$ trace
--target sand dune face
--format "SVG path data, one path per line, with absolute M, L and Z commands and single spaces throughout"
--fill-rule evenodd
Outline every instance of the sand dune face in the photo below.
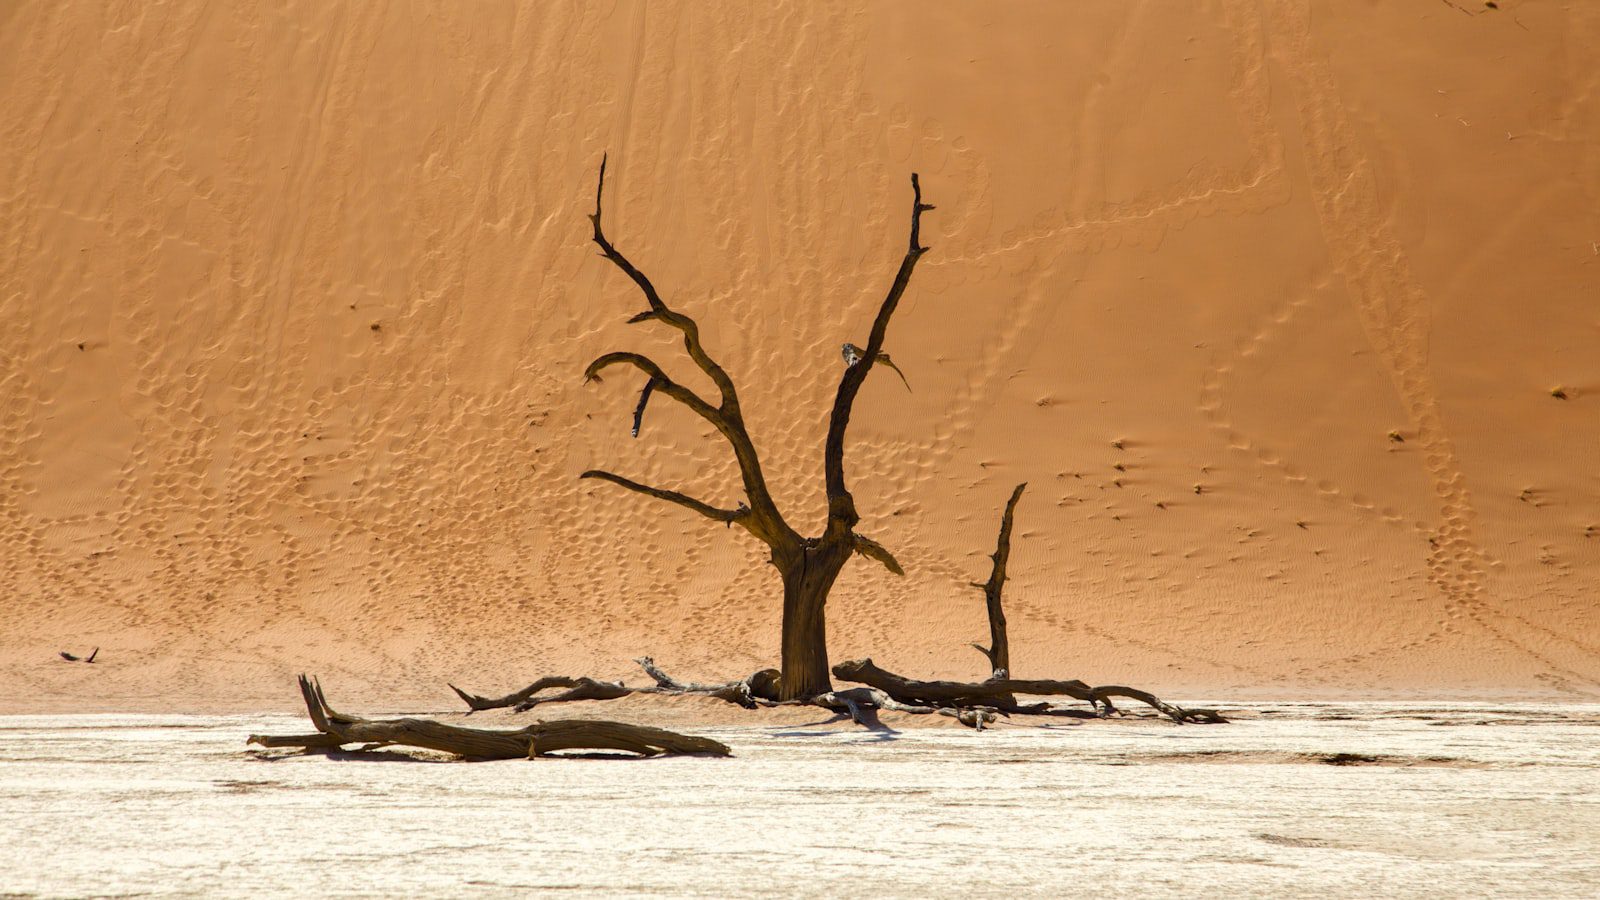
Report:
M 607 349 L 643 349 L 698 386 L 670 333 L 622 324 L 643 302 L 586 244 L 595 166 L 610 151 L 608 231 L 678 307 L 700 318 L 708 345 L 734 374 L 775 492 L 797 527 L 821 522 L 821 443 L 844 340 L 860 343 L 904 246 L 911 170 L 923 175 L 930 246 L 887 344 L 915 391 L 875 375 L 857 405 L 848 460 L 864 523 L 909 569 L 900 580 L 867 563 L 847 567 L 829 607 L 833 651 L 928 675 L 980 673 L 984 607 L 976 591 L 1008 489 L 1026 479 L 1007 594 L 1018 670 L 1207 692 L 1600 693 L 1600 311 L 1600 9 L 1588 2 L 1372 4 L 1219 0 L 1210 3 L 924 4 L 711 3 L 382 6 L 141 3 L 119 12 L 36 3 L 0 9 L 0 680 L 8 709 L 107 699 L 123 704 L 287 702 L 286 673 L 315 668 L 346 694 L 434 698 L 444 678 L 510 683 L 557 669 L 619 675 L 645 651 L 686 675 L 743 674 L 777 655 L 778 586 L 757 545 L 736 532 L 575 476 L 593 465 L 735 503 L 738 474 L 725 447 L 684 410 L 653 403 L 638 441 L 628 437 L 632 379 L 583 386 L 582 365 Z M 55 661 L 56 649 L 105 648 L 94 667 Z

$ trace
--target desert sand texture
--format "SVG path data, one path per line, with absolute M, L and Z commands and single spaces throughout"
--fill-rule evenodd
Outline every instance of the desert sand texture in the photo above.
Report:
M 635 378 L 583 384 L 583 365 L 610 349 L 645 350 L 692 386 L 706 386 L 666 329 L 624 323 L 644 302 L 588 243 L 595 170 L 609 152 L 607 231 L 676 306 L 701 320 L 707 345 L 732 372 L 780 506 L 807 530 L 823 519 L 822 441 L 845 340 L 860 344 L 905 247 L 912 170 L 922 174 L 929 246 L 886 344 L 911 384 L 875 372 L 856 407 L 846 464 L 864 523 L 909 570 L 901 579 L 864 560 L 847 566 L 829 605 L 833 659 L 865 656 L 913 676 L 982 676 L 983 578 L 1005 496 L 1025 480 L 1006 597 L 1017 673 L 1138 684 L 1173 699 L 1487 697 L 1593 701 L 1600 685 L 1600 3 L 1519 0 L 1108 2 L 150 3 L 0 3 L 0 712 L 295 710 L 293 672 L 313 671 L 352 706 L 453 705 L 444 682 L 500 693 L 549 673 L 637 677 L 629 658 L 648 653 L 683 678 L 737 677 L 777 660 L 780 587 L 757 542 L 676 508 L 575 476 L 597 466 L 732 506 L 739 475 L 725 444 L 682 407 L 656 402 L 631 440 Z M 94 666 L 58 659 L 101 647 Z

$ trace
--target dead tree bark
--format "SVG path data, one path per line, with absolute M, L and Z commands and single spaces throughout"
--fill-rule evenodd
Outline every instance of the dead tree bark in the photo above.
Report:
M 518 711 L 525 711 L 541 703 L 618 699 L 635 691 L 616 682 L 606 682 L 587 677 L 546 676 L 518 691 L 496 698 L 488 698 L 468 693 L 452 684 L 448 685 L 474 712 L 499 708 L 513 707 Z M 569 689 L 560 694 L 542 697 L 538 696 L 543 691 L 557 687 Z
M 746 708 L 756 708 L 758 700 L 776 700 L 779 671 L 772 669 L 761 670 L 742 680 L 733 682 L 705 684 L 679 682 L 655 665 L 651 657 L 642 657 L 635 660 L 657 684 L 653 692 L 668 694 L 699 694 L 735 703 Z
M 815 705 L 847 713 L 856 724 L 872 727 L 881 725 L 872 714 L 871 710 L 886 710 L 914 714 L 938 714 L 951 717 L 977 730 L 983 730 L 996 720 L 997 710 L 990 707 L 972 707 L 964 708 L 904 703 L 875 687 L 861 687 L 834 691 L 813 697 L 809 702 Z
M 269 748 L 288 747 L 333 750 L 349 744 L 363 744 L 362 751 L 400 744 L 445 752 L 469 759 L 505 759 L 547 756 L 565 751 L 620 751 L 640 756 L 683 755 L 731 756 L 731 750 L 720 742 L 651 727 L 596 720 L 571 720 L 536 723 L 514 731 L 465 728 L 423 719 L 371 720 L 335 712 L 328 704 L 319 683 L 302 675 L 298 682 L 316 733 L 307 735 L 251 735 L 247 742 Z
M 920 243 L 920 218 L 934 206 L 923 203 L 917 174 L 911 176 L 913 199 L 908 249 L 874 320 L 866 346 L 855 363 L 847 365 L 837 389 L 824 446 L 827 519 L 820 537 L 803 537 L 783 518 L 766 484 L 756 449 L 747 429 L 733 380 L 703 347 L 696 320 L 667 306 L 650 279 L 611 243 L 602 227 L 602 203 L 606 163 L 603 157 L 592 216 L 593 239 L 605 258 L 630 278 L 643 294 L 649 308 L 628 320 L 632 323 L 655 321 L 680 331 L 687 354 L 718 390 L 715 403 L 669 378 L 656 362 L 638 353 L 612 352 L 595 359 L 585 370 L 586 381 L 599 381 L 601 373 L 612 366 L 632 366 L 647 377 L 632 419 L 632 433 L 637 437 L 649 399 L 658 392 L 678 402 L 713 426 L 729 443 L 741 472 L 745 500 L 732 508 L 714 506 L 680 492 L 646 485 L 607 471 L 590 469 L 579 477 L 600 480 L 683 507 L 728 526 L 739 525 L 769 547 L 771 563 L 780 573 L 784 594 L 778 699 L 807 699 L 831 690 L 826 642 L 825 604 L 837 576 L 854 553 L 876 560 L 897 575 L 904 572 L 887 548 L 855 531 L 860 517 L 844 477 L 844 441 L 853 406 L 862 385 L 882 355 L 889 323 L 909 283 L 916 265 L 928 248 Z
M 1118 685 L 1094 687 L 1077 680 L 1025 680 L 1006 678 L 977 683 L 912 680 L 880 668 L 869 659 L 843 662 L 833 667 L 834 675 L 843 680 L 864 684 L 882 691 L 897 701 L 912 705 L 962 708 L 989 707 L 1003 712 L 1036 713 L 1048 711 L 1048 703 L 1021 705 L 1009 699 L 1017 695 L 1042 696 L 1066 696 L 1095 704 L 1106 716 L 1117 712 L 1110 698 L 1121 697 L 1145 703 L 1178 723 L 1219 723 L 1227 721 L 1213 709 L 1185 709 L 1165 702 L 1145 691 Z
M 469 693 L 452 684 L 448 686 L 469 706 L 471 712 L 510 707 L 521 713 L 541 704 L 590 700 L 611 700 L 637 693 L 664 694 L 699 694 L 754 708 L 760 700 L 776 700 L 777 671 L 770 669 L 758 671 L 745 679 L 726 683 L 703 684 L 679 682 L 655 665 L 651 658 L 643 657 L 635 660 L 657 684 L 651 687 L 629 687 L 620 682 L 608 682 L 589 677 L 545 676 L 522 689 L 500 697 L 491 698 Z M 562 693 L 548 695 L 542 693 L 553 688 L 567 688 Z
M 1016 507 L 1027 484 L 1021 483 L 1016 486 L 1007 503 L 1003 514 L 995 553 L 991 555 L 993 566 L 987 583 L 972 585 L 984 592 L 990 633 L 990 647 L 972 643 L 973 647 L 983 653 L 990 660 L 992 677 L 999 679 L 1008 678 L 1011 672 L 1007 626 L 1002 603 L 1002 595 L 1010 552 L 1010 541 Z

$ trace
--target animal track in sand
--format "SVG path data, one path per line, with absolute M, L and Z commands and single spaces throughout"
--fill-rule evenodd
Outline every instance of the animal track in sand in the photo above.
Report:
M 1572 679 L 1600 686 L 1600 681 L 1572 671 L 1491 623 L 1494 618 L 1511 620 L 1586 652 L 1593 652 L 1581 642 L 1484 602 L 1482 576 L 1486 558 L 1473 536 L 1476 516 L 1442 414 L 1428 365 L 1428 297 L 1410 270 L 1402 244 L 1395 237 L 1379 200 L 1372 166 L 1347 119 L 1332 72 L 1311 45 L 1308 4 L 1301 0 L 1272 7 L 1275 30 L 1274 56 L 1288 76 L 1301 121 L 1307 176 L 1329 254 L 1373 347 L 1377 351 L 1416 427 L 1426 469 L 1439 501 L 1440 522 L 1430 535 L 1427 571 L 1446 598 L 1444 629 L 1452 619 L 1465 617 L 1509 647 Z

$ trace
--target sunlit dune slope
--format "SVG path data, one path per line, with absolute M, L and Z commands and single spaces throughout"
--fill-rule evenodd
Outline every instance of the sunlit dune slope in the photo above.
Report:
M 821 444 L 844 341 L 860 343 L 904 249 L 913 170 L 930 200 L 924 259 L 886 345 L 912 385 L 875 372 L 855 409 L 847 465 L 867 532 L 896 552 L 906 578 L 859 561 L 846 569 L 829 606 L 832 652 L 920 675 L 982 675 L 982 581 L 1005 496 L 1025 480 L 1007 596 L 1017 673 L 1141 684 L 1174 696 L 1600 696 L 1600 4 L 1584 2 L 1147 2 L 1005 3 L 291 4 L 3 4 L 0 16 L 0 710 L 293 704 L 292 672 L 314 670 L 344 698 L 447 705 L 446 679 L 487 692 L 555 672 L 621 676 L 645 652 L 683 676 L 740 675 L 776 660 L 779 603 L 776 577 L 748 535 L 576 475 L 595 465 L 728 505 L 739 500 L 732 454 L 700 421 L 658 398 L 631 440 L 636 378 L 584 385 L 583 365 L 609 349 L 645 350 L 692 386 L 708 387 L 660 326 L 623 324 L 644 302 L 587 244 L 597 162 L 610 152 L 607 228 L 732 371 L 770 479 L 791 521 L 810 530 L 822 520 Z M 93 667 L 57 659 L 99 645 Z

